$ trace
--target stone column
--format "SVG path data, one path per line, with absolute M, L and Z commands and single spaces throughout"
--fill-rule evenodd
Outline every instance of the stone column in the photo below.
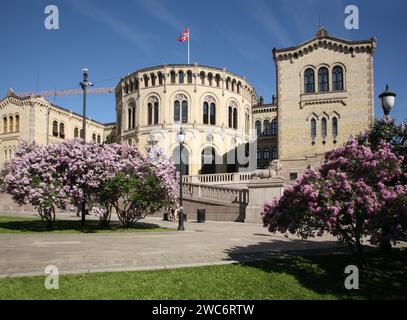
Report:
M 250 180 L 247 186 L 249 190 L 249 202 L 246 208 L 245 222 L 254 223 L 262 223 L 261 215 L 263 208 L 265 202 L 272 200 L 275 198 L 279 199 L 283 193 L 285 182 L 284 178 L 277 176 L 269 179 L 260 179 L 256 180 L 254 179 Z

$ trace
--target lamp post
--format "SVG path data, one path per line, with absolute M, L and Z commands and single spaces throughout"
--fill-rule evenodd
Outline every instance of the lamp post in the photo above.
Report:
M 395 101 L 396 94 L 390 91 L 389 92 L 389 87 L 387 83 L 386 85 L 386 90 L 382 93 L 379 95 L 380 103 L 384 113 L 385 117 L 388 118 L 392 108 L 393 108 Z
M 81 70 L 83 75 L 83 79 L 80 83 L 80 85 L 83 91 L 83 118 L 82 129 L 83 135 L 82 140 L 83 138 L 83 144 L 86 144 L 86 101 L 87 87 L 89 86 L 93 86 L 93 84 L 92 83 L 88 81 L 88 69 L 85 68 Z M 86 204 L 84 200 L 81 204 L 82 220 L 82 224 L 86 223 L 85 222 L 86 210 Z
M 184 225 L 184 221 L 183 202 L 182 180 L 182 163 L 183 165 L 182 158 L 182 148 L 185 141 L 185 133 L 181 126 L 180 132 L 177 135 L 177 142 L 179 143 L 180 149 L 179 155 L 180 167 L 180 186 L 179 184 L 180 192 L 180 196 L 179 203 L 180 207 L 179 216 L 179 220 L 178 231 L 183 231 L 185 230 Z

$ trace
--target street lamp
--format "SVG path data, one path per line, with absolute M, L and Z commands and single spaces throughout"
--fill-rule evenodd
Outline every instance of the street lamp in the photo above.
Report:
M 79 83 L 83 91 L 83 121 L 82 125 L 83 139 L 83 144 L 87 143 L 86 142 L 86 95 L 88 86 L 93 86 L 93 84 L 92 83 L 88 81 L 88 70 L 89 69 L 85 68 L 81 70 L 83 75 L 83 81 Z M 86 210 L 86 204 L 84 200 L 81 204 L 82 220 L 82 224 L 86 223 L 85 222 Z
M 394 106 L 396 94 L 392 92 L 389 91 L 389 87 L 387 83 L 386 86 L 386 90 L 382 93 L 379 95 L 380 103 L 386 118 L 388 117 L 390 113 L 393 106 Z
M 179 216 L 179 220 L 178 231 L 183 231 L 185 230 L 184 225 L 184 220 L 183 205 L 182 178 L 182 148 L 185 141 L 185 136 L 186 138 L 185 132 L 181 127 L 180 131 L 177 135 L 177 142 L 179 143 L 180 147 L 179 157 L 180 165 L 180 186 L 179 184 L 180 190 L 180 198 L 179 203 L 180 207 Z

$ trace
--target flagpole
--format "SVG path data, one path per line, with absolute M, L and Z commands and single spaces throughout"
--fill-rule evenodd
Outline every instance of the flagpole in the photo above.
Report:
M 190 63 L 190 31 L 188 27 L 188 34 L 189 32 L 188 41 L 188 66 Z

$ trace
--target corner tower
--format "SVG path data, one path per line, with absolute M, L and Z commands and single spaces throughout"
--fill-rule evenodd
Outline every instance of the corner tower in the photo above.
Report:
M 315 37 L 297 46 L 283 49 L 273 49 L 273 57 L 276 65 L 278 120 L 278 154 L 283 166 L 284 176 L 291 181 L 295 180 L 307 167 L 319 164 L 323 158 L 324 153 L 345 143 L 351 135 L 355 135 L 369 126 L 374 117 L 374 99 L 373 56 L 376 46 L 376 40 L 373 36 L 370 40 L 352 41 L 331 37 L 324 28 L 320 28 Z

